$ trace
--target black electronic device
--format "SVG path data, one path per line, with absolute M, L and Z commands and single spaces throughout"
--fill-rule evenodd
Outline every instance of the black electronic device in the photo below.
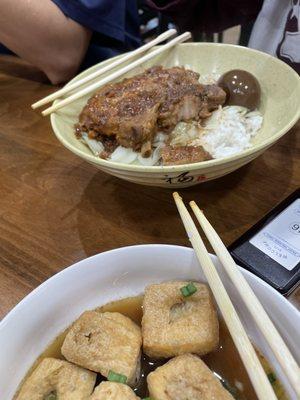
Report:
M 288 295 L 297 287 L 300 281 L 300 189 L 298 189 L 273 209 L 265 216 L 230 246 L 228 249 L 238 265 L 243 267 L 261 278 L 283 294 Z

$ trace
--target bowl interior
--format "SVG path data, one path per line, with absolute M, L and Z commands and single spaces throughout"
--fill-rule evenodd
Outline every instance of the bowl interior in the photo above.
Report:
M 232 69 L 244 69 L 254 74 L 259 81 L 262 89 L 262 98 L 260 108 L 264 116 L 263 128 L 253 141 L 254 146 L 250 151 L 255 151 L 255 147 L 267 142 L 271 142 L 282 135 L 296 122 L 299 117 L 300 80 L 296 72 L 279 60 L 264 53 L 243 47 L 222 44 L 202 43 L 185 43 L 156 57 L 152 60 L 124 75 L 128 77 L 140 72 L 153 65 L 162 65 L 166 67 L 177 66 L 183 66 L 203 74 L 217 73 L 221 74 Z M 55 133 L 65 146 L 78 155 L 93 162 L 104 165 L 109 162 L 104 161 L 92 155 L 89 149 L 74 137 L 74 125 L 78 120 L 79 113 L 91 95 L 86 96 L 65 107 L 53 114 L 51 120 Z M 72 80 L 75 81 L 112 62 L 112 60 L 107 60 L 83 72 Z M 142 170 L 146 167 L 136 166 Z
M 80 262 L 64 270 L 47 281 L 29 295 L 4 318 L 0 325 L 0 346 L 1 350 L 0 365 L 0 377 L 1 399 L 11 399 L 23 377 L 36 359 L 54 339 L 59 334 L 67 327 L 85 310 L 95 308 L 110 301 L 142 293 L 146 285 L 155 282 L 176 279 L 191 279 L 205 281 L 204 277 L 192 249 L 177 246 L 157 245 L 146 245 L 123 248 L 96 255 Z M 268 285 L 253 275 L 244 271 L 246 278 L 278 328 L 297 360 L 300 361 L 300 349 L 298 345 L 296 332 L 300 330 L 300 316 L 297 310 L 285 299 Z M 247 330 L 253 341 L 269 360 L 282 380 L 282 374 L 268 347 L 258 332 L 247 310 L 233 287 L 225 275 L 221 272 L 223 280 Z M 220 271 L 216 257 L 212 257 L 214 262 Z M 290 389 L 287 385 L 291 398 L 296 399 Z

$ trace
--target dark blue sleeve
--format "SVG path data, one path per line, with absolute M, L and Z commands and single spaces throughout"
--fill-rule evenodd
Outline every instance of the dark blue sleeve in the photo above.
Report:
M 132 34 L 130 27 L 128 32 L 126 17 L 132 8 L 138 17 L 136 1 L 132 0 L 52 0 L 61 10 L 65 15 L 93 31 L 112 38 L 121 42 L 126 42 L 126 36 L 130 37 Z

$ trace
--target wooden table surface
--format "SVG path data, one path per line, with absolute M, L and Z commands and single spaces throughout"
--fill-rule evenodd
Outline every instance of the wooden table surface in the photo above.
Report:
M 100 252 L 127 245 L 154 243 L 164 243 L 190 246 L 179 218 L 169 190 L 131 184 L 103 173 L 74 155 L 61 145 L 52 132 L 48 118 L 44 118 L 30 108 L 30 104 L 53 91 L 53 87 L 43 82 L 43 76 L 30 66 L 3 55 L 0 59 L 0 146 L 1 150 L 0 165 L 0 319 L 28 293 L 52 275 L 75 262 Z M 274 206 L 298 187 L 300 182 L 300 124 L 298 123 L 286 136 L 252 163 L 223 178 L 186 189 L 182 193 L 186 200 L 194 199 L 200 203 L 209 218 L 227 245 L 237 238 Z M 288 298 L 300 308 L 300 288 Z

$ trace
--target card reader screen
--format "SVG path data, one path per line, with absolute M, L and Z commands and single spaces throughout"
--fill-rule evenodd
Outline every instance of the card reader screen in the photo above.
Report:
M 248 241 L 254 246 L 270 257 L 285 268 L 290 271 L 300 262 L 300 199 L 297 199 L 254 236 Z

